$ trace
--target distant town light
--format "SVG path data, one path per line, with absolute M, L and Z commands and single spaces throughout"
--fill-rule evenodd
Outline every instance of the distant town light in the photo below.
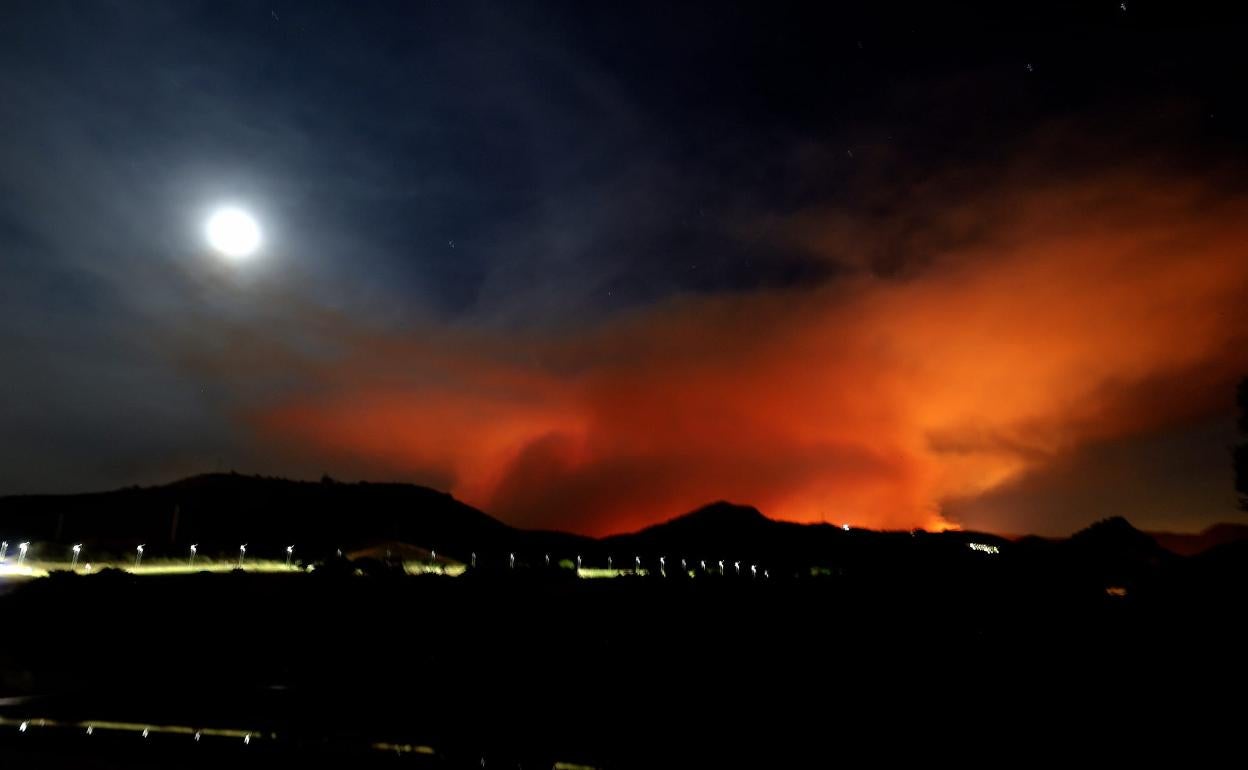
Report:
M 843 531 L 849 531 L 851 526 L 847 523 L 842 523 L 841 527 Z
M 79 556 L 81 552 L 82 546 L 81 544 L 75 544 L 72 548 L 71 570 L 75 568 L 77 564 Z
M 21 542 L 18 546 L 19 553 L 18 560 L 18 566 L 23 565 L 29 548 L 29 542 Z
M 239 550 L 239 558 L 237 566 L 240 570 L 243 566 L 245 558 L 247 545 L 245 544 L 241 544 Z
M 142 558 L 144 553 L 145 544 L 141 544 L 136 547 L 136 551 L 135 566 L 136 568 L 141 565 Z
M 977 543 L 968 543 L 968 547 L 972 550 L 979 551 L 988 554 L 999 554 L 999 548 L 993 545 Z
M 28 722 L 23 720 L 19 726 L 19 732 L 25 733 L 28 728 Z

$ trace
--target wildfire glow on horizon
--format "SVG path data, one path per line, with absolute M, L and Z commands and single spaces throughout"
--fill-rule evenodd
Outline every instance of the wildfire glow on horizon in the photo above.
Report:
M 1116 2 L 983 8 L 957 4 L 768 5 L 666 4 L 652 12 L 629 4 L 400 3 L 396 4 L 169 4 L 158 13 L 106 2 L 92 14 L 28 2 L 0 32 L 0 255 L 0 317 L 6 374 L 0 408 L 0 495 L 76 493 L 158 484 L 215 470 L 296 478 L 408 482 L 443 490 L 511 525 L 600 535 L 642 528 L 724 499 L 781 519 L 893 530 L 958 528 L 1062 536 L 1114 515 L 1145 530 L 1195 532 L 1242 515 L 1229 448 L 1241 445 L 1235 384 L 1248 377 L 1248 118 L 1242 104 L 1243 20 L 1231 13 Z
M 940 216 L 981 218 L 977 239 L 946 251 L 933 251 L 929 268 L 905 281 L 862 274 L 817 288 L 681 298 L 589 328 L 537 335 L 470 332 L 446 326 L 400 337 L 344 327 L 350 348 L 330 366 L 315 367 L 316 395 L 284 399 L 251 414 L 256 431 L 290 451 L 355 461 L 376 476 L 410 478 L 440 486 L 512 523 L 603 534 L 646 526 L 720 498 L 752 504 L 774 517 L 809 522 L 830 518 L 864 527 L 939 530 L 960 524 L 944 512 L 951 501 L 973 500 L 1070 456 L 1084 445 L 1144 435 L 1216 410 L 1245 363 L 1242 307 L 1248 306 L 1248 265 L 1240 246 L 1248 240 L 1248 209 L 1240 199 L 1209 207 L 1195 189 L 1146 178 L 1120 178 L 1107 183 L 1073 185 L 970 202 Z M 792 227 L 835 254 L 837 233 L 819 231 L 817 218 Z

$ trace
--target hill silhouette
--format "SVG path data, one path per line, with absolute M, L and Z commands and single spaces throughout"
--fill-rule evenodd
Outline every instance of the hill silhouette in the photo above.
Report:
M 1222 545 L 1248 540 L 1248 525 L 1225 523 L 1211 526 L 1199 533 L 1148 532 L 1148 534 L 1160 545 L 1167 550 L 1179 555 L 1188 556 L 1196 555 Z
M 406 542 L 441 551 L 467 562 L 471 550 L 502 551 L 530 545 L 538 535 L 517 530 L 442 492 L 417 485 L 386 483 L 341 483 L 325 477 L 320 483 L 227 473 L 195 476 L 161 486 L 127 488 L 110 492 L 72 495 L 18 496 L 0 498 L 0 525 L 9 541 L 25 540 L 56 543 L 89 542 L 97 549 L 129 550 L 141 541 L 153 557 L 166 553 L 183 554 L 188 543 L 232 548 L 241 543 L 265 544 L 270 548 L 297 543 L 301 554 L 308 555 L 370 546 L 383 541 Z
M 622 568 L 639 555 L 649 568 L 662 555 L 673 570 L 682 558 L 692 564 L 743 561 L 780 574 L 813 569 L 864 574 L 911 574 L 940 565 L 982 562 L 986 554 L 967 547 L 970 542 L 993 546 L 1027 562 L 1059 561 L 1096 580 L 1139 580 L 1139 576 L 1165 567 L 1178 553 L 1186 555 L 1244 539 L 1248 527 L 1224 524 L 1197 535 L 1148 535 L 1119 517 L 1099 522 L 1063 541 L 1029 537 L 1013 540 L 979 532 L 884 532 L 772 520 L 752 506 L 719 501 L 636 532 L 595 539 L 568 533 L 516 529 L 449 495 L 427 487 L 394 483 L 341 483 L 327 477 L 316 483 L 225 472 L 195 476 L 164 485 L 86 494 L 0 497 L 0 532 L 11 544 L 23 539 L 52 548 L 85 541 L 95 554 L 124 554 L 143 542 L 151 558 L 185 555 L 189 543 L 201 543 L 201 554 L 232 553 L 240 543 L 250 543 L 249 556 L 279 558 L 286 544 L 296 544 L 300 557 L 315 558 L 388 544 L 405 544 L 468 563 L 475 552 L 480 567 L 504 568 L 514 552 L 518 566 L 555 566 L 581 556 L 586 566 L 604 566 L 610 556 Z

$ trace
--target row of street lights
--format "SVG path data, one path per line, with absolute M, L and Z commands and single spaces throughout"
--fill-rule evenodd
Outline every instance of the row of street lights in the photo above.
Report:
M 21 542 L 18 546 L 18 567 L 24 565 L 30 542 Z M 72 545 L 72 554 L 71 569 L 76 569 L 82 548 L 82 543 Z M 146 544 L 139 544 L 135 551 L 134 568 L 141 566 Z M 237 569 L 243 568 L 246 556 L 247 544 L 239 545 Z M 198 544 L 192 544 L 189 548 L 188 566 L 193 567 L 198 553 Z M 292 563 L 295 545 L 290 545 L 285 548 L 285 566 L 289 569 Z M 0 564 L 7 559 L 8 541 L 0 541 Z M 660 572 L 666 576 L 666 556 L 659 556 Z M 640 571 L 642 564 L 641 555 L 634 555 L 635 570 Z M 516 555 L 513 551 L 509 556 L 509 567 L 514 569 L 516 565 Z M 725 560 L 720 559 L 717 563 L 720 575 L 725 574 Z M 733 568 L 737 575 L 741 575 L 741 561 L 733 561 Z M 575 559 L 578 571 L 582 568 L 583 562 L 582 556 L 578 554 Z M 749 568 L 752 577 L 758 577 L 757 565 L 752 564 Z M 699 565 L 703 572 L 709 572 L 706 560 L 700 560 Z M 607 569 L 611 570 L 613 566 L 613 556 L 607 555 Z M 688 571 L 687 559 L 681 558 L 682 571 Z M 477 556 L 474 551 L 471 556 L 472 567 L 476 566 Z M 548 552 L 544 557 L 546 567 L 550 565 L 551 558 Z M 763 570 L 764 577 L 769 577 L 769 571 Z
M 634 555 L 634 571 L 640 571 L 642 567 L 642 559 L 641 555 Z M 666 557 L 661 555 L 658 559 L 661 573 L 666 577 Z M 739 576 L 742 571 L 742 563 L 739 559 L 733 562 L 734 571 Z M 512 551 L 509 555 L 509 567 L 513 569 L 516 567 L 516 554 Z M 726 574 L 725 561 L 721 559 L 717 563 L 720 576 Z M 750 564 L 749 570 L 752 577 L 757 577 L 759 573 L 757 564 Z M 582 555 L 577 554 L 575 560 L 577 570 L 582 569 L 583 563 Z M 680 558 L 681 571 L 688 571 L 688 562 L 687 558 Z M 700 560 L 699 565 L 702 571 L 710 573 L 706 560 Z M 608 555 L 606 560 L 608 572 L 613 568 L 613 556 Z M 544 564 L 549 568 L 552 556 L 548 553 L 544 555 Z M 474 551 L 471 556 L 472 567 L 476 567 L 477 555 Z M 763 577 L 770 578 L 769 570 L 763 569 Z
M 18 558 L 16 563 L 19 567 L 24 565 L 30 544 L 27 540 L 18 544 Z M 71 569 L 76 569 L 83 547 L 80 542 L 71 546 Z M 140 567 L 145 551 L 146 544 L 138 544 L 135 550 L 134 567 Z M 285 567 L 290 568 L 292 563 L 294 551 L 294 545 L 290 545 L 285 548 Z M 237 567 L 241 569 L 244 564 L 247 550 L 247 544 L 242 544 L 239 548 Z M 0 540 L 0 563 L 7 561 L 9 542 Z M 192 544 L 189 548 L 188 566 L 194 565 L 198 552 L 198 544 Z

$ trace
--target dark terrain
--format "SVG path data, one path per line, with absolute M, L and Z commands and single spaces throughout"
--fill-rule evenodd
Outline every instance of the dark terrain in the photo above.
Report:
M 119 493 L 94 514 L 99 498 L 0 500 L 0 523 L 8 533 L 26 521 L 25 538 L 63 510 L 65 538 L 153 539 L 174 503 L 181 507 L 178 537 L 262 540 L 292 530 L 326 552 L 339 541 L 330 521 L 347 496 L 358 493 L 343 546 L 384 538 L 432 545 L 460 554 L 483 541 L 481 567 L 459 578 L 407 575 L 380 560 L 352 564 L 329 555 L 313 574 L 235 574 L 136 577 L 113 570 L 88 576 L 61 574 L 6 587 L 0 601 L 0 716 L 247 728 L 278 735 L 248 746 L 222 739 L 195 744 L 185 735 L 98 735 L 0 726 L 0 752 L 25 759 L 52 757 L 92 766 L 323 762 L 463 767 L 549 767 L 557 761 L 609 767 L 827 765 L 841 757 L 898 758 L 947 747 L 954 756 L 982 751 L 1005 738 L 1073 745 L 1086 741 L 1192 740 L 1189 754 L 1213 746 L 1242 716 L 1248 541 L 1226 542 L 1194 556 L 1177 556 L 1121 519 L 1107 520 L 1066 540 L 1007 540 L 969 533 L 883 533 L 772 522 L 749 508 L 720 504 L 637 534 L 598 540 L 516 531 L 437 493 L 380 485 L 315 485 L 219 476 L 215 483 L 272 491 L 253 501 L 240 496 L 219 520 L 210 516 L 211 496 L 195 503 L 180 486 Z M 577 552 L 590 559 L 643 557 L 650 576 L 582 581 L 557 563 Z M 684 575 L 675 564 L 726 558 L 729 574 Z M 392 754 L 368 748 L 373 742 L 430 745 L 434 755 Z M 517 570 L 507 569 L 502 553 L 525 548 Z M 760 565 L 759 578 L 730 567 L 737 560 Z M 1199 739 L 1184 726 L 1199 713 L 1204 724 Z M 997 545 L 998 555 L 971 550 L 968 541 Z M 659 555 L 667 557 L 666 578 L 655 567 Z

